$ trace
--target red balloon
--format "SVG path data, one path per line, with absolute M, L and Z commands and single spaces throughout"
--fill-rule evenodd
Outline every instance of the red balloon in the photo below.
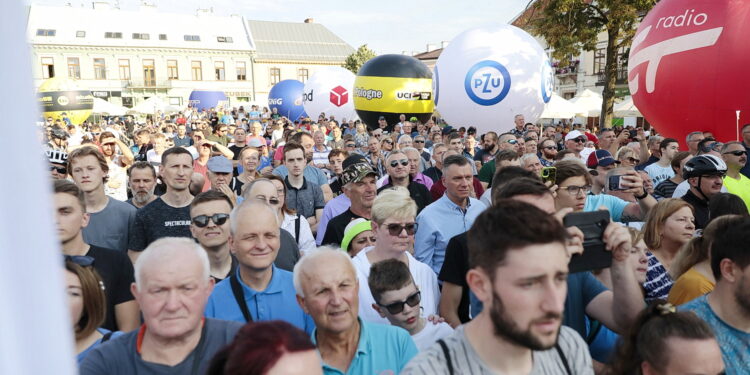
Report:
M 711 131 L 719 141 L 737 140 L 737 111 L 741 111 L 739 126 L 750 122 L 750 50 L 748 42 L 750 35 L 750 0 L 662 0 L 649 12 L 640 25 L 632 44 L 628 65 L 628 77 L 630 89 L 635 104 L 647 120 L 664 136 L 676 138 L 685 147 L 685 136 L 692 131 Z

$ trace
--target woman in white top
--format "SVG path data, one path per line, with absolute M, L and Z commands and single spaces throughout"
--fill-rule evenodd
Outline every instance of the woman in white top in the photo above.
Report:
M 280 203 L 276 205 L 278 218 L 281 222 L 281 228 L 289 232 L 296 240 L 300 251 L 303 256 L 317 249 L 314 237 L 308 222 L 299 216 L 295 211 L 288 208 L 285 199 L 285 190 L 284 181 L 280 176 L 269 173 L 262 176 L 270 180 L 275 185 Z
M 375 246 L 363 249 L 352 259 L 356 269 L 359 282 L 359 317 L 366 321 L 385 324 L 389 324 L 388 320 L 380 316 L 372 307 L 375 301 L 368 286 L 368 280 L 371 265 L 380 261 L 388 259 L 397 259 L 407 264 L 416 285 L 420 291 L 422 298 L 423 316 L 436 315 L 439 299 L 439 292 L 437 278 L 435 274 L 429 266 L 416 260 L 407 250 L 413 247 L 417 225 L 415 220 L 417 208 L 416 203 L 411 199 L 408 191 L 402 187 L 383 190 L 374 201 L 372 208 L 372 217 L 371 226 L 376 238 Z

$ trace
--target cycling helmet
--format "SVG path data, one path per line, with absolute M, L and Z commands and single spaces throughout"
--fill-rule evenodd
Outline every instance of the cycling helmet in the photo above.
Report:
M 46 149 L 46 155 L 50 163 L 65 164 L 67 163 L 68 155 L 66 152 L 59 150 Z
M 697 177 L 709 175 L 722 175 L 726 173 L 727 167 L 724 161 L 714 155 L 707 154 L 705 155 L 700 155 L 692 158 L 686 163 L 683 169 L 683 178 L 686 179 L 693 177 Z

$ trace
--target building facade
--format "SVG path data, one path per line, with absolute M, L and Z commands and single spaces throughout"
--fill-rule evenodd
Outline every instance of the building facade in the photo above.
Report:
M 186 108 L 191 93 L 195 90 L 220 91 L 226 95 L 230 106 L 240 103 L 252 103 L 267 107 L 267 96 L 273 84 L 283 79 L 297 79 L 304 81 L 314 73 L 317 67 L 328 65 L 340 65 L 354 49 L 320 24 L 250 21 L 241 16 L 217 16 L 207 11 L 198 12 L 194 15 L 159 12 L 154 6 L 144 5 L 137 11 L 120 10 L 103 3 L 94 3 L 91 8 L 59 7 L 33 5 L 28 8 L 27 36 L 32 48 L 33 76 L 37 89 L 46 78 L 62 77 L 76 80 L 81 87 L 91 90 L 94 96 L 125 107 L 132 107 L 153 96 L 158 96 L 173 107 Z M 254 36 L 258 32 L 260 48 L 256 44 Z

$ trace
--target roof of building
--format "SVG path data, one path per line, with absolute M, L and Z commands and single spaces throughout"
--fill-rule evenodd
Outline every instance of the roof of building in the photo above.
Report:
M 419 59 L 420 60 L 429 60 L 436 59 L 439 57 L 443 50 L 443 48 L 439 48 L 434 50 L 417 54 L 412 57 Z
M 348 55 L 355 52 L 354 48 L 324 26 L 316 23 L 300 23 L 248 20 L 247 23 L 257 47 L 256 60 L 279 61 L 299 61 L 331 63 L 342 63 Z
M 251 35 L 246 29 L 244 18 L 237 16 L 218 16 L 208 13 L 189 14 L 167 13 L 161 12 L 152 6 L 141 7 L 139 11 L 123 10 L 111 7 L 95 9 L 91 7 L 53 6 L 31 5 L 29 9 L 27 24 L 27 40 L 32 44 L 87 46 L 173 48 L 177 48 L 240 51 L 250 51 L 256 49 Z M 54 30 L 53 36 L 49 31 Z

